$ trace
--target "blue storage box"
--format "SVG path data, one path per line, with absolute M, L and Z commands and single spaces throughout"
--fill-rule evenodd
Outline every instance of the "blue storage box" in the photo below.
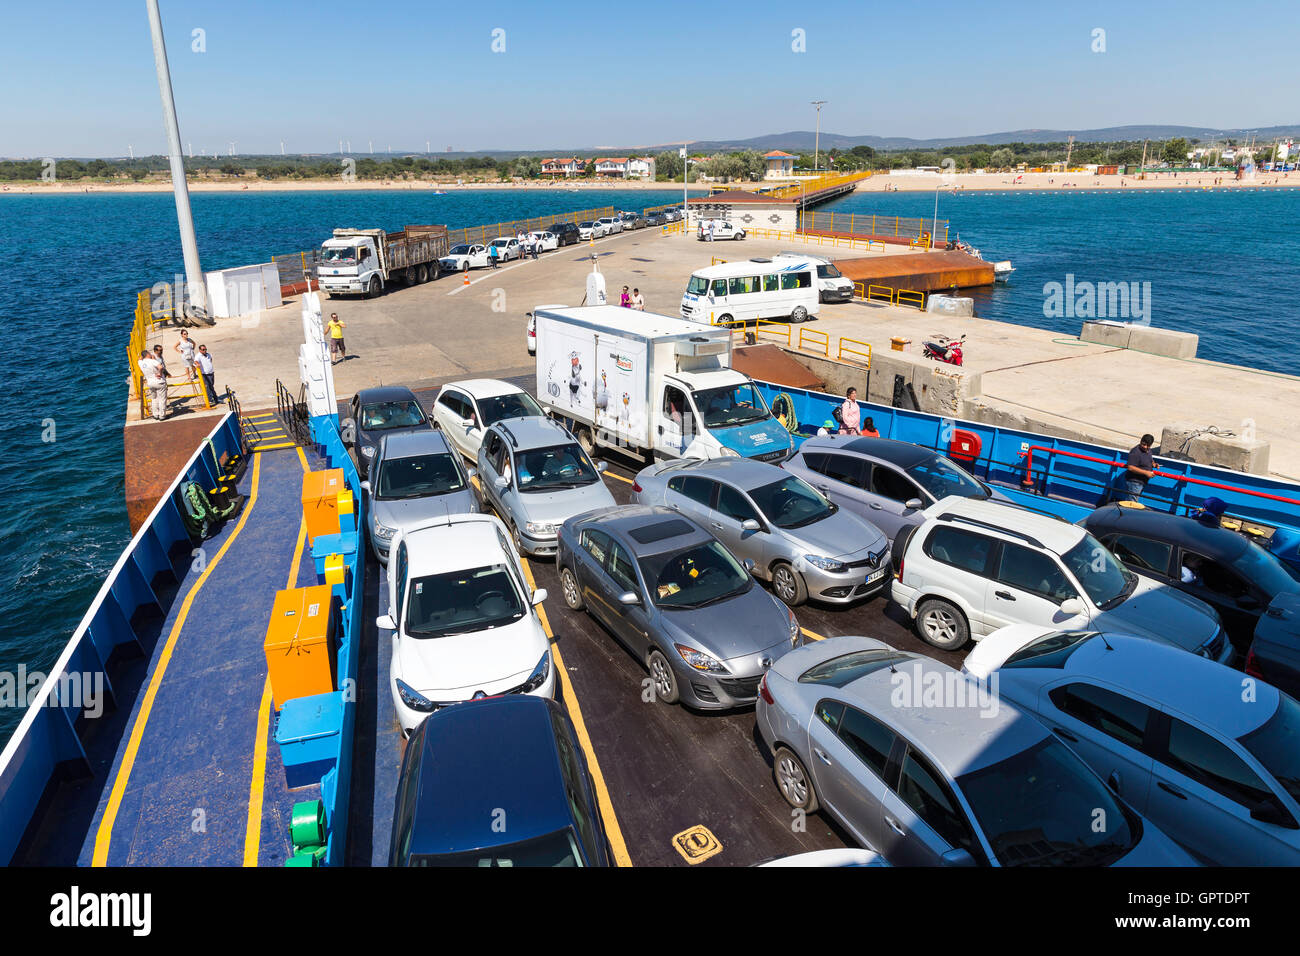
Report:
M 274 739 L 280 748 L 288 788 L 293 789 L 318 784 L 326 773 L 337 765 L 340 750 L 344 708 L 341 692 L 335 692 L 287 700 L 281 709 Z
M 312 557 L 318 583 L 325 583 L 324 573 L 325 559 L 332 554 L 342 554 L 345 566 L 355 567 L 358 542 L 357 532 L 344 532 L 339 534 L 329 535 L 318 535 L 312 545 Z

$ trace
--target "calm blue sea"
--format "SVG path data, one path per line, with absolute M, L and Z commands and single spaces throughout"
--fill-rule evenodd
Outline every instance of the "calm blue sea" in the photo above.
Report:
M 9 280 L 0 284 L 0 441 L 0 623 L 0 672 L 50 667 L 129 537 L 123 502 L 122 422 L 126 392 L 125 347 L 136 291 L 183 270 L 171 195 L 0 196 L 0 234 L 11 267 Z M 1295 334 L 1300 260 L 1293 231 L 1300 211 L 1300 191 L 1065 192 L 940 194 L 938 215 L 990 259 L 1010 258 L 1018 269 L 1011 284 L 980 294 L 979 315 L 1076 334 L 1080 320 L 1043 317 L 1043 283 L 1075 280 L 1151 282 L 1153 324 L 1198 332 L 1204 358 L 1293 372 L 1295 347 L 1274 344 Z M 268 255 L 315 247 L 335 226 L 472 225 L 602 206 L 649 206 L 680 200 L 681 190 L 640 191 L 479 191 L 436 196 L 425 191 L 195 194 L 193 205 L 203 265 L 210 269 L 267 260 Z M 933 213 L 933 194 L 857 194 L 824 206 L 825 211 L 928 217 Z M 17 724 L 18 712 L 0 706 L 0 740 Z

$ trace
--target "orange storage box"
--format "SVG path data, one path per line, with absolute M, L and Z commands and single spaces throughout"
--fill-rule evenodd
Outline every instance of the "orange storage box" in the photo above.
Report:
M 265 639 L 264 647 L 275 709 L 279 711 L 287 700 L 332 692 L 334 688 L 334 632 L 330 585 L 317 585 L 309 587 L 281 590 L 276 595 Z
M 313 543 L 318 535 L 340 533 L 338 501 L 339 494 L 347 489 L 342 469 L 317 470 L 304 473 L 301 498 L 309 545 Z

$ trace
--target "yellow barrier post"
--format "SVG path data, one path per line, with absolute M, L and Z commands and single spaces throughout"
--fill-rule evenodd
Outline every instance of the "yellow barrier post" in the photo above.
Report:
M 871 368 L 872 346 L 868 343 L 853 339 L 840 337 L 837 358 L 841 360 L 847 358 L 864 358 L 867 367 Z M 862 348 L 853 348 L 858 345 Z

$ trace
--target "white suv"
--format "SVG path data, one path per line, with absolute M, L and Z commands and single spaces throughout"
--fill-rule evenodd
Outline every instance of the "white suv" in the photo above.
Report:
M 915 620 L 918 636 L 939 649 L 953 650 L 1009 624 L 1032 624 L 1064 630 L 1083 628 L 1131 634 L 1167 643 L 1225 663 L 1233 652 L 1217 613 L 1206 604 L 1131 571 L 1084 529 L 1051 515 L 996 501 L 948 497 L 927 508 L 923 524 L 899 533 L 894 544 L 895 577 L 890 596 Z

